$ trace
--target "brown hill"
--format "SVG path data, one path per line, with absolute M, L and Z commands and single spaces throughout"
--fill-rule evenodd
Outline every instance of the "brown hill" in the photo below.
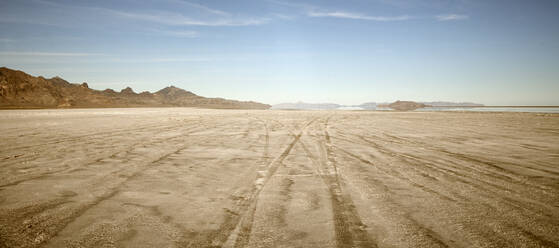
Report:
M 173 86 L 167 87 L 155 93 L 143 92 L 138 94 L 128 87 L 118 92 L 111 89 L 107 89 L 102 91 L 90 89 L 87 83 L 77 84 L 70 83 L 59 77 L 48 79 L 41 77 L 34 77 L 23 72 L 3 67 L 0 70 L 0 108 L 57 108 L 90 107 L 156 107 L 173 106 L 230 109 L 267 109 L 272 106 L 260 103 L 230 100 L 219 98 L 206 98 Z
M 392 109 L 400 111 L 408 111 L 426 107 L 428 106 L 422 103 L 419 103 L 411 101 L 396 101 L 396 102 L 389 104 L 388 107 L 392 108 Z

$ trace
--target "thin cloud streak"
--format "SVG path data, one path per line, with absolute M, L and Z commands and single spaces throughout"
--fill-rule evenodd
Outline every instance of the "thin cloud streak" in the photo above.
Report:
M 99 7 L 73 6 L 64 5 L 46 0 L 35 0 L 38 2 L 46 5 L 55 6 L 59 8 L 70 8 L 87 10 L 107 13 L 116 17 L 152 22 L 166 25 L 179 26 L 251 26 L 267 24 L 271 18 L 231 18 L 229 13 L 223 11 L 212 9 L 202 5 L 185 1 L 177 0 L 171 0 L 172 2 L 181 3 L 192 6 L 196 8 L 203 9 L 208 12 L 223 16 L 212 20 L 200 20 L 191 18 L 175 12 L 165 12 L 165 11 L 146 13 L 131 12 Z M 25 20 L 16 20 L 20 22 Z
M 112 59 L 108 60 L 108 62 L 119 63 L 166 63 L 185 62 L 207 62 L 216 61 L 219 59 L 211 58 L 153 58 L 125 59 L 120 59 L 116 58 L 118 59 Z
M 0 56 L 40 56 L 49 57 L 47 56 L 54 57 L 76 57 L 95 56 L 105 56 L 105 54 L 97 53 L 76 53 L 56 52 L 15 52 L 7 51 L 5 52 L 0 52 Z
M 363 20 L 384 22 L 399 21 L 404 21 L 414 19 L 435 19 L 439 21 L 447 21 L 462 20 L 469 19 L 468 15 L 452 14 L 439 15 L 432 17 L 403 15 L 395 16 L 374 16 L 358 13 L 349 12 L 343 11 L 329 11 L 317 6 L 312 5 L 303 3 L 295 3 L 279 0 L 265 0 L 268 2 L 275 4 L 299 9 L 303 11 L 308 17 L 322 17 L 339 18 L 348 19 Z M 382 0 L 378 0 L 382 2 L 389 3 L 393 1 Z
M 455 14 L 448 14 L 444 15 L 439 15 L 435 17 L 438 21 L 449 21 L 462 20 L 469 19 L 469 16 L 465 15 Z
M 149 64 L 172 63 L 196 63 L 222 61 L 238 61 L 240 58 L 227 58 L 205 57 L 172 57 L 150 58 L 122 58 L 118 56 L 89 53 L 66 53 L 44 52 L 0 52 L 0 60 L 9 58 L 10 63 L 19 63 L 50 64 L 105 64 L 109 63 L 128 64 Z M 92 58 L 98 56 L 95 60 Z
M 282 20 L 294 20 L 295 18 L 294 16 L 281 14 L 277 13 L 273 13 L 272 16 Z
M 155 30 L 155 29 L 151 31 L 153 34 L 160 35 L 170 36 L 174 37 L 191 38 L 196 38 L 200 36 L 198 32 L 196 31 L 192 31 L 186 30 L 182 31 L 168 30 Z
M 167 12 L 153 13 L 154 14 L 146 13 L 138 13 L 128 12 L 113 10 L 108 10 L 115 15 L 124 18 L 140 20 L 158 23 L 167 25 L 180 26 L 249 26 L 260 25 L 268 23 L 270 19 L 266 18 L 235 19 L 202 20 L 195 20 L 187 17 L 180 14 Z
M 265 0 L 268 2 L 274 4 L 292 8 L 296 8 L 306 10 L 320 9 L 316 6 L 304 3 L 295 3 L 277 0 Z
M 188 5 L 192 7 L 200 9 L 213 14 L 224 16 L 230 16 L 231 14 L 227 12 L 211 8 L 200 4 L 182 0 L 170 0 L 171 2 Z
M 169 3 L 179 4 L 186 5 L 199 9 L 206 11 L 206 12 L 218 15 L 226 16 L 230 16 L 231 14 L 224 11 L 213 9 L 203 5 L 184 0 L 168 0 Z M 34 2 L 35 2 L 60 8 L 75 8 L 96 9 L 103 9 L 101 8 L 94 7 L 80 6 L 74 6 L 62 4 L 54 2 L 47 0 L 34 0 Z
M 306 14 L 310 17 L 327 17 L 338 18 L 351 19 L 362 20 L 379 21 L 383 22 L 394 21 L 403 21 L 412 19 L 412 17 L 407 15 L 395 16 L 370 16 L 357 13 L 344 12 L 340 11 L 328 12 L 319 12 L 311 11 Z

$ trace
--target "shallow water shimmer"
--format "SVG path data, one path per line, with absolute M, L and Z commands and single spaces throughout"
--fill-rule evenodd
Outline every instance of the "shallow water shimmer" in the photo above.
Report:
M 520 112 L 543 113 L 559 113 L 559 107 L 430 107 L 426 108 L 417 109 L 416 111 L 467 111 L 488 112 Z

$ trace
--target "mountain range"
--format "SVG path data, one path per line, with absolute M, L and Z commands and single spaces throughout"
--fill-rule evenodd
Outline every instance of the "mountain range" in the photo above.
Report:
M 399 110 L 411 110 L 426 107 L 477 107 L 485 105 L 467 102 L 456 103 L 452 102 L 421 102 L 399 101 L 392 103 L 381 103 L 369 102 L 358 105 L 342 105 L 334 103 L 310 103 L 300 102 L 271 105 L 250 101 L 239 101 L 220 98 L 210 98 L 199 96 L 189 91 L 174 86 L 170 86 L 153 93 L 145 91 L 137 94 L 132 88 L 128 87 L 119 91 L 108 89 L 102 91 L 89 88 L 88 83 L 73 84 L 59 77 L 55 77 L 48 79 L 41 76 L 35 77 L 21 71 L 0 67 L 0 108 L 87 108 L 94 107 L 98 108 L 111 107 L 188 107 L 230 109 L 270 109 L 321 110 L 343 109 L 374 110 L 378 107 Z
M 164 107 L 171 106 L 228 109 L 269 109 L 270 105 L 249 101 L 239 101 L 220 98 L 206 98 L 176 87 L 170 86 L 153 93 L 147 92 L 136 93 L 132 88 L 128 87 L 118 92 L 111 89 L 107 89 L 102 91 L 89 88 L 88 83 L 76 84 L 70 83 L 60 77 L 56 77 L 48 79 L 40 76 L 35 77 L 18 70 L 14 70 L 4 67 L 0 67 L 0 108 L 83 108 L 96 107 L 100 108 L 107 107 Z

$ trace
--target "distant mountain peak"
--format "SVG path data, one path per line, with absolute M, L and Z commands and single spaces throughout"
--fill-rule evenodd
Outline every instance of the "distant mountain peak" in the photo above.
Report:
M 112 94 L 116 94 L 117 92 L 112 89 L 108 88 L 102 91 L 105 93 Z
M 185 90 L 172 85 L 167 87 L 166 87 L 156 92 L 156 93 L 165 94 L 171 94 L 182 93 L 193 94 L 192 92 L 188 91 Z
M 123 89 L 119 92 L 121 93 L 126 94 L 136 94 L 131 87 L 127 87 Z
M 196 97 L 198 96 L 193 93 L 185 90 L 171 85 L 171 86 L 166 87 L 156 92 L 155 94 L 158 95 L 162 96 L 167 101 L 173 101 L 182 98 L 187 98 Z

